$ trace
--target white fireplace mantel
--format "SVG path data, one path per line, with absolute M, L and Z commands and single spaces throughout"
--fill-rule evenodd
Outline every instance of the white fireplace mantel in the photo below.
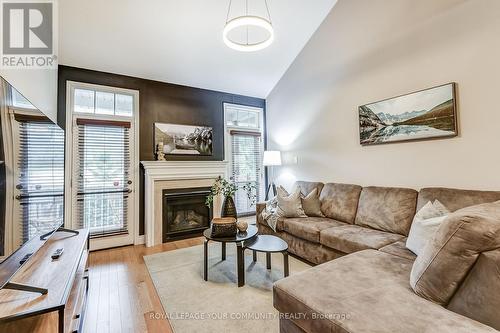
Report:
M 147 247 L 158 245 L 161 238 L 159 235 L 162 231 L 157 220 L 158 218 L 155 213 L 156 207 L 155 203 L 160 203 L 162 199 L 157 197 L 158 184 L 170 181 L 174 182 L 178 184 L 186 183 L 186 187 L 192 187 L 197 184 L 201 187 L 205 187 L 207 181 L 212 182 L 219 176 L 227 178 L 228 172 L 228 163 L 224 161 L 140 161 L 145 171 L 144 195 L 145 205 L 145 243 Z M 214 212 L 217 210 L 214 204 Z

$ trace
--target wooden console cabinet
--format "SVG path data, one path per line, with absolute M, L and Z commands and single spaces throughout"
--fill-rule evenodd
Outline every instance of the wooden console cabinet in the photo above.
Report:
M 78 235 L 62 232 L 56 232 L 29 260 L 15 275 L 11 281 L 15 283 L 40 287 L 48 290 L 47 294 L 43 295 L 38 293 L 4 289 L 0 290 L 0 332 L 14 332 L 19 333 L 26 332 L 35 333 L 42 332 L 46 333 L 57 332 L 81 332 L 83 328 L 83 323 L 89 286 L 87 266 L 89 234 L 88 229 L 80 229 Z M 64 252 L 58 260 L 52 260 L 51 255 L 57 248 L 64 248 Z

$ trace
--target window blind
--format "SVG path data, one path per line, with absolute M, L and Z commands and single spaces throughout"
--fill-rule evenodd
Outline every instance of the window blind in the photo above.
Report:
M 64 211 L 64 133 L 62 129 L 48 121 L 23 118 L 17 118 L 19 125 L 19 151 L 18 155 L 19 171 L 19 181 L 16 187 L 18 193 L 16 197 L 19 201 L 21 210 L 20 214 L 21 218 L 22 237 L 24 242 L 36 235 L 41 235 L 62 224 Z
M 239 215 L 247 215 L 255 213 L 255 207 L 251 200 L 248 199 L 247 192 L 242 188 L 245 184 L 250 183 L 255 186 L 255 190 L 253 190 L 253 194 L 260 198 L 261 172 L 261 158 L 262 142 L 260 133 L 254 132 L 237 131 L 230 131 L 232 144 L 231 156 L 232 164 L 232 178 L 237 188 L 235 196 L 235 203 Z
M 77 164 L 75 169 L 77 182 L 77 224 L 81 227 L 90 228 L 91 237 L 98 237 L 128 233 L 127 223 L 128 217 L 128 200 L 131 182 L 129 178 L 130 172 L 130 151 L 129 136 L 130 122 L 103 121 L 92 119 L 78 119 L 77 121 Z

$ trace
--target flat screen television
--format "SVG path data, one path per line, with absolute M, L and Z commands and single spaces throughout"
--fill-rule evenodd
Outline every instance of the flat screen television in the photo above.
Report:
M 22 266 L 50 237 L 53 232 L 63 226 L 64 222 L 64 131 L 44 114 L 33 106 L 25 97 L 4 79 L 0 77 L 0 262 L 0 289 L 7 286 L 11 278 Z M 10 288 L 25 290 L 21 288 Z

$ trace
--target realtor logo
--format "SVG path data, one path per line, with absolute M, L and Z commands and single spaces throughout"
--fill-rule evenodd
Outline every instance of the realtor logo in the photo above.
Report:
M 2 57 L 1 66 L 4 68 L 51 68 L 56 66 L 55 61 L 57 58 L 54 51 L 55 30 L 54 23 L 54 3 L 51 1 L 36 1 L 25 2 L 2 0 L 2 35 Z

